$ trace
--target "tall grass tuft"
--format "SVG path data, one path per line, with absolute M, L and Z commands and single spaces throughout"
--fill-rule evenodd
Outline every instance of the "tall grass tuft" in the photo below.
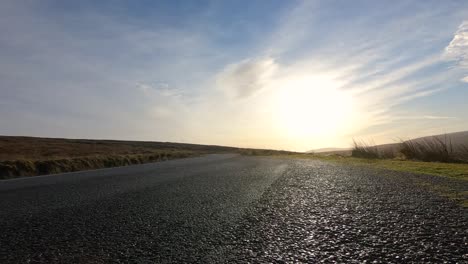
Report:
M 372 159 L 376 159 L 381 157 L 377 148 L 374 144 L 361 140 L 360 141 L 354 140 L 353 139 L 353 143 L 352 156 L 354 157 Z
M 459 158 L 464 162 L 468 162 L 468 146 L 466 145 L 461 145 L 459 149 L 458 154 Z
M 446 136 L 443 138 L 437 137 L 433 137 L 425 139 L 419 140 L 412 140 L 402 141 L 402 145 L 401 150 L 402 154 L 408 159 L 418 160 L 432 162 L 461 162 L 459 155 L 454 150 L 451 139 Z
M 352 156 L 355 157 L 371 159 L 392 159 L 403 155 L 405 159 L 432 162 L 463 163 L 468 163 L 468 145 L 459 145 L 455 147 L 453 146 L 451 138 L 446 135 L 442 138 L 437 136 L 421 139 L 401 141 L 399 145 L 394 147 L 376 146 L 365 141 L 359 141 L 353 140 L 354 146 L 352 150 Z

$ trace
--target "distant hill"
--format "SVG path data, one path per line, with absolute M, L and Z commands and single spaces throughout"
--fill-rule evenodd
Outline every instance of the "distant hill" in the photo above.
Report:
M 468 146 L 468 131 L 461 131 L 463 132 L 458 132 L 443 134 L 421 137 L 409 140 L 416 142 L 422 142 L 430 139 L 436 137 L 444 141 L 447 139 L 447 141 L 451 142 L 452 146 L 456 149 L 463 145 L 464 146 Z M 324 155 L 337 155 L 350 156 L 351 154 L 352 148 L 322 148 L 314 150 L 308 151 L 306 153 L 316 153 Z M 391 143 L 389 144 L 383 144 L 375 146 L 381 151 L 386 152 L 392 151 L 397 152 L 402 143 Z
M 76 139 L 52 138 L 26 137 L 14 136 L 0 136 L 0 161 L 5 160 L 16 160 L 20 159 L 31 160 L 44 160 L 90 156 L 106 155 L 122 155 L 151 153 L 155 151 L 183 151 L 206 152 L 228 152 L 238 149 L 230 147 L 178 143 L 164 142 L 134 141 L 104 140 Z
M 433 137 L 436 137 L 442 140 L 446 140 L 444 139 L 446 138 L 451 141 L 452 145 L 455 147 L 462 145 L 467 145 L 468 147 L 468 131 L 464 131 L 460 132 L 450 133 L 424 137 L 413 139 L 413 141 L 417 141 L 415 142 L 427 140 Z
M 175 152 L 180 151 L 200 154 L 213 153 L 241 153 L 268 154 L 275 153 L 282 154 L 291 152 L 262 149 L 247 149 L 227 146 L 207 145 L 183 143 L 144 141 L 104 140 L 78 139 L 52 138 L 29 137 L 15 136 L 0 136 L 0 161 L 11 160 L 54 160 L 58 159 L 97 156 L 148 154 L 164 152 Z

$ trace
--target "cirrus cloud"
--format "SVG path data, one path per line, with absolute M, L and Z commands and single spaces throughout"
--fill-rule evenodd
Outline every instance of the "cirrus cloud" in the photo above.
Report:
M 276 72 L 278 65 L 272 58 L 260 58 L 258 59 L 249 59 L 228 65 L 224 69 L 220 74 L 219 72 L 216 82 L 218 88 L 224 90 L 227 94 L 236 98 L 245 98 L 250 96 L 264 88 L 268 83 L 273 74 Z
M 444 56 L 449 60 L 455 61 L 458 66 L 465 70 L 468 70 L 468 21 L 463 21 L 460 25 L 455 33 L 453 38 L 449 44 L 445 49 Z M 468 82 L 468 76 L 465 76 L 460 80 L 464 82 Z

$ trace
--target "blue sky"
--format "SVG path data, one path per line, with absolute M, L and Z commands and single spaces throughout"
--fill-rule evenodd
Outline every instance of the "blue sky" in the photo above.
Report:
M 305 150 L 326 147 L 348 147 L 353 138 L 370 139 L 377 143 L 393 142 L 397 139 L 464 130 L 468 130 L 468 86 L 468 29 L 468 1 L 177 1 L 7 1 L 0 1 L 0 134 L 57 137 L 96 138 L 170 141 L 297 150 Z

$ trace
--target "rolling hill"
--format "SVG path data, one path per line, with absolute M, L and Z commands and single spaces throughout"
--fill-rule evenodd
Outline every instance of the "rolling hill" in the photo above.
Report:
M 454 149 L 460 148 L 462 146 L 468 146 L 468 131 L 462 131 L 458 132 L 443 134 L 428 136 L 411 139 L 410 140 L 414 142 L 418 143 L 437 138 L 443 141 L 447 140 L 449 142 L 453 145 Z M 324 148 L 308 151 L 306 153 L 315 153 L 323 155 L 337 155 L 350 156 L 351 154 L 352 148 Z M 379 151 L 385 151 L 383 152 L 392 151 L 396 152 L 400 149 L 401 143 L 391 143 L 387 144 L 382 144 L 376 146 Z

